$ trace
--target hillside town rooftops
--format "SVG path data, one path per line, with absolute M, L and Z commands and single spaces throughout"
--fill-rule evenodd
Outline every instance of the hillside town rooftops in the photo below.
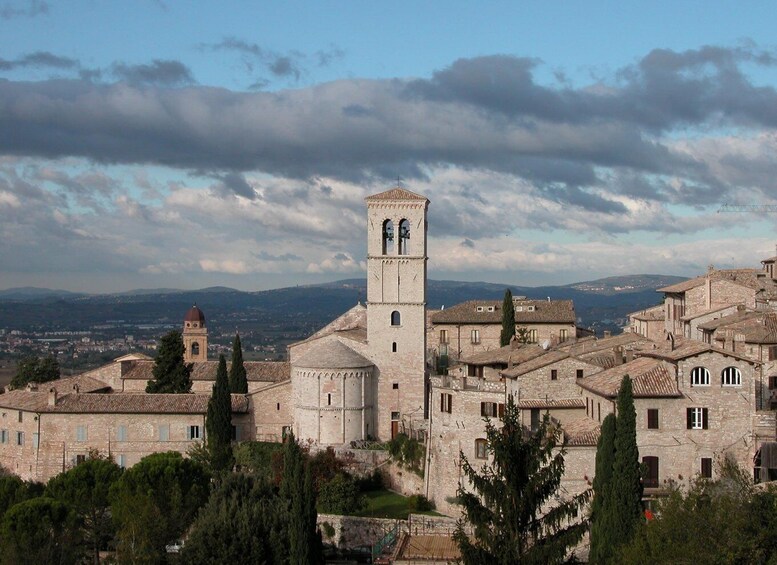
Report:
M 502 300 L 487 300 L 470 300 L 445 309 L 435 313 L 432 317 L 432 322 L 436 324 L 502 324 Z M 514 299 L 515 316 L 516 324 L 543 323 L 562 323 L 575 324 L 576 318 L 573 300 L 534 300 Z
M 334 334 L 356 341 L 366 343 L 367 339 L 367 310 L 365 306 L 359 303 L 326 325 L 304 340 L 290 345 L 294 348 L 297 344 L 306 343 Z
M 577 381 L 580 387 L 607 398 L 615 398 L 617 394 L 624 376 L 629 375 L 632 380 L 634 398 L 677 397 L 681 396 L 675 378 L 670 373 L 666 366 L 658 360 L 641 357 Z
M 700 276 L 672 285 L 657 289 L 657 292 L 671 293 L 672 294 L 683 293 L 706 283 L 707 279 L 711 281 L 717 281 L 726 280 L 759 291 L 772 290 L 768 287 L 774 287 L 774 282 L 764 276 L 765 272 L 759 269 L 744 268 L 742 269 L 714 269 L 710 271 L 705 275 Z
M 679 345 L 674 348 L 670 346 L 666 346 L 659 348 L 637 352 L 640 357 L 660 359 L 672 362 L 676 362 L 691 357 L 710 352 L 719 354 L 734 358 L 754 364 L 760 364 L 760 362 L 740 354 L 705 343 L 692 340 L 678 340 Z
M 517 407 L 521 409 L 577 409 L 586 407 L 583 399 L 579 397 L 574 398 L 562 399 L 552 399 L 548 398 L 544 399 L 521 399 L 516 402 Z
M 522 363 L 529 359 L 543 354 L 545 350 L 538 345 L 530 344 L 522 344 L 515 342 L 509 345 L 496 349 L 479 352 L 462 358 L 461 363 L 469 365 L 502 365 L 507 366 L 512 362 L 513 364 Z
M 751 310 L 739 312 L 700 324 L 697 327 L 702 330 L 707 331 L 714 331 L 721 327 L 722 327 L 757 318 L 764 314 Z
M 653 307 L 629 314 L 628 316 L 631 318 L 642 321 L 661 321 L 665 320 L 666 313 L 664 303 Z

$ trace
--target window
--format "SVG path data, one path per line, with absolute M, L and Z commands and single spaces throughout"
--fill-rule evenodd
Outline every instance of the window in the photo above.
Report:
M 402 219 L 399 223 L 399 255 L 408 255 L 409 251 L 410 227 L 410 222 L 406 219 Z
M 331 405 L 331 399 L 332 401 L 331 395 L 332 397 L 331 393 L 328 393 L 327 396 L 327 405 Z
M 646 471 L 643 481 L 643 486 L 647 488 L 657 488 L 659 485 L 659 458 L 654 456 L 644 456 L 642 461 Z
M 83 442 L 87 441 L 87 430 L 86 426 L 80 425 L 76 427 L 76 441 L 81 442 Z
M 566 329 L 560 329 L 559 334 L 559 342 L 563 343 L 564 342 L 568 339 L 568 330 Z
M 280 409 L 280 403 L 276 403 L 276 410 L 279 411 Z
M 477 312 L 483 312 L 485 311 L 485 307 L 483 306 L 477 306 L 476 309 Z
M 739 369 L 735 367 L 727 367 L 722 371 L 721 376 L 721 382 L 723 386 L 741 386 L 741 373 Z
M 124 425 L 119 425 L 117 429 L 116 440 L 122 442 L 127 441 L 127 427 Z
M 440 344 L 447 344 L 448 342 L 448 334 L 447 330 L 440 330 Z
M 777 389 L 777 376 L 769 376 L 768 385 L 770 390 L 772 390 Z
M 551 369 L 550 376 L 551 380 L 557 380 L 558 376 L 557 370 L 555 369 Z
M 168 424 L 162 424 L 158 426 L 159 440 L 160 441 L 169 441 L 169 433 L 170 429 Z
M 450 413 L 452 412 L 452 394 L 446 393 L 441 393 L 440 397 L 441 401 L 440 407 L 440 411 Z
M 489 418 L 497 416 L 497 403 L 491 402 L 481 402 L 481 417 L 489 417 Z
M 22 411 L 18 411 L 18 422 L 21 423 L 23 422 L 23 413 Z
M 126 468 L 126 455 L 122 454 L 118 454 L 116 459 L 117 463 L 118 466 L 123 469 Z
M 22 431 L 17 431 L 16 436 L 16 443 L 19 447 L 24 445 L 24 432 Z
M 528 333 L 529 344 L 530 343 L 537 343 L 538 338 L 537 331 L 536 329 L 530 329 Z
M 540 410 L 536 408 L 532 408 L 530 412 L 530 421 L 531 431 L 535 432 L 539 428 L 540 422 Z
M 589 399 L 590 398 L 586 397 L 586 415 L 589 416 Z
M 467 365 L 467 376 L 470 377 L 483 378 L 484 372 L 484 366 L 472 365 Z
M 392 383 L 392 389 L 397 390 L 399 389 L 399 383 Z
M 191 351 L 192 355 L 199 355 L 200 353 L 200 346 L 198 342 L 193 342 L 191 347 Z
M 33 442 L 33 448 L 38 449 L 39 447 L 39 443 L 40 437 L 39 439 L 40 434 L 38 433 L 33 433 L 33 438 L 32 436 Z
M 472 330 L 471 331 L 471 343 L 474 344 L 479 344 L 480 342 L 480 338 L 479 331 L 478 329 L 474 329 Z
M 200 430 L 200 425 L 188 425 L 187 428 L 187 440 L 197 440 L 201 439 Z
M 476 458 L 481 459 L 487 459 L 487 443 L 486 439 L 475 439 L 475 452 Z
M 498 406 L 498 417 L 503 419 L 504 418 L 505 404 L 503 403 L 499 403 Z
M 382 235 L 382 254 L 384 255 L 393 253 L 394 247 L 394 229 L 393 222 L 388 219 L 383 222 Z
M 391 325 L 394 326 L 399 326 L 401 323 L 401 317 L 399 312 L 394 310 L 391 314 Z
M 397 344 L 396 342 L 392 342 L 392 352 L 397 352 Z
M 2 429 L 4 430 L 0 430 L 0 443 L 5 444 L 7 444 L 9 440 L 9 435 L 8 430 Z
M 576 378 L 579 379 L 580 379 L 584 378 L 584 370 L 582 369 L 577 369 L 576 372 Z
M 710 386 L 710 373 L 706 368 L 702 367 L 694 367 L 691 372 L 691 386 Z
M 601 406 L 600 402 L 597 402 L 598 416 L 598 421 L 601 422 Z
M 231 437 L 232 441 L 239 441 L 240 439 L 240 430 L 236 425 L 232 425 L 231 428 Z
M 692 408 L 687 408 L 687 429 L 708 429 L 708 408 L 703 408 L 696 407 Z
M 706 458 L 702 457 L 701 460 L 700 473 L 701 477 L 706 478 L 712 478 L 712 458 Z
M 659 409 L 647 409 L 647 429 L 659 429 Z
M 391 412 L 391 420 L 394 421 L 399 421 L 400 419 L 400 412 L 396 411 L 397 412 Z
M 777 360 L 777 346 L 769 346 L 768 349 L 768 360 Z

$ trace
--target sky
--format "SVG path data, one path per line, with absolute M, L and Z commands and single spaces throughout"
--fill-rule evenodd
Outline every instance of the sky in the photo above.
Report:
M 326 2 L 0 1 L 0 287 L 35 286 L 86 292 L 116 292 L 139 288 L 200 288 L 216 285 L 255 290 L 365 276 L 366 196 L 400 184 L 429 198 L 429 274 L 430 278 L 531 285 L 564 284 L 615 275 L 651 273 L 693 276 L 708 268 L 754 267 L 775 253 L 777 214 L 718 213 L 721 204 L 777 204 L 777 51 L 773 30 L 777 7 L 774 2 L 539 2 Z

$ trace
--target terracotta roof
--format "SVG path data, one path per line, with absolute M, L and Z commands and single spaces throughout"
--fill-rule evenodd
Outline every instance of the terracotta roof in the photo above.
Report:
M 184 322 L 198 322 L 205 323 L 205 316 L 203 312 L 194 304 L 187 312 L 184 318 Z
M 339 341 L 335 340 L 328 340 L 314 346 L 308 351 L 303 354 L 294 364 L 297 367 L 316 369 L 339 369 L 360 368 L 369 367 L 373 365 L 371 361 Z
M 265 382 L 277 382 L 290 378 L 291 368 L 289 362 L 257 361 L 245 361 L 244 366 L 246 370 L 248 381 Z M 128 372 L 123 375 L 122 379 L 139 380 L 147 381 L 153 378 L 153 372 L 154 360 L 134 362 Z M 195 381 L 204 380 L 215 381 L 218 365 L 218 361 L 206 361 L 193 364 L 191 379 Z M 229 361 L 226 366 L 231 367 Z
M 773 256 L 773 257 L 768 258 L 761 261 L 761 263 L 772 263 L 777 262 L 777 256 Z
M 80 394 L 66 394 L 58 397 L 55 405 L 48 405 L 48 391 L 32 392 L 19 390 L 0 395 L 0 407 L 18 410 L 58 413 L 107 413 L 184 414 L 206 414 L 210 394 L 166 394 L 122 393 L 104 394 L 100 393 Z M 244 413 L 248 411 L 248 401 L 245 395 L 231 395 L 233 412 Z
M 82 393 L 101 392 L 110 392 L 111 388 L 108 384 L 92 377 L 87 373 L 83 374 L 62 378 L 38 385 L 38 390 L 46 391 L 53 386 L 59 394 L 64 394 L 74 392 L 74 387 L 78 386 L 78 391 Z
M 715 333 L 715 339 L 720 340 L 725 339 L 725 334 L 731 331 L 740 336 L 748 343 L 769 344 L 773 344 L 777 343 L 777 313 L 772 312 L 768 313 L 762 312 L 758 312 L 755 316 L 745 319 L 735 321 L 719 326 Z
M 665 320 L 665 309 L 663 304 L 661 304 L 653 307 L 629 314 L 627 317 L 643 321 L 660 321 Z
M 585 408 L 585 401 L 579 397 L 578 398 L 562 399 L 519 399 L 516 404 L 518 408 L 525 409 L 538 408 L 543 409 L 566 408 Z
M 503 365 L 507 366 L 511 360 L 515 363 L 523 362 L 532 355 L 540 355 L 543 350 L 538 345 L 513 343 L 513 344 L 496 349 L 480 352 L 461 358 L 460 362 L 469 365 Z
M 630 375 L 632 382 L 634 398 L 677 397 L 681 396 L 675 378 L 670 373 L 664 364 L 655 359 L 640 357 L 628 363 L 622 364 L 577 381 L 579 386 L 602 396 L 612 398 L 616 397 L 622 380 L 625 375 Z
M 435 313 L 432 317 L 433 323 L 438 324 L 450 323 L 455 324 L 502 324 L 502 300 L 486 299 L 488 300 L 472 300 L 458 304 Z M 541 323 L 575 323 L 576 319 L 573 300 L 532 300 L 514 299 L 514 305 L 523 309 L 515 312 L 516 324 Z M 529 306 L 533 307 L 533 311 L 527 310 Z M 493 311 L 487 310 L 493 307 Z
M 599 423 L 589 418 L 580 418 L 582 419 L 571 421 L 561 426 L 564 433 L 565 442 L 567 446 L 596 446 L 598 442 L 601 432 L 601 427 Z
M 761 364 L 760 362 L 737 353 L 694 340 L 682 340 L 674 349 L 670 349 L 668 345 L 657 349 L 637 352 L 638 356 L 665 360 L 674 362 L 708 352 L 718 353 L 754 364 Z
M 693 320 L 697 318 L 724 311 L 730 309 L 736 310 L 744 307 L 743 305 L 733 304 L 728 304 L 724 305 L 721 305 L 705 310 L 696 313 L 683 316 L 679 319 L 682 321 L 688 321 Z
M 414 200 L 429 201 L 426 197 L 415 193 L 399 186 L 397 186 L 386 191 L 373 195 L 371 195 L 365 198 L 366 201 L 387 200 Z
M 552 350 L 545 352 L 541 355 L 526 361 L 510 369 L 502 371 L 501 374 L 507 377 L 514 378 L 518 377 L 527 373 L 547 366 L 570 357 L 568 353 L 563 351 Z
M 743 286 L 757 290 L 763 290 L 768 286 L 774 286 L 774 282 L 770 279 L 766 280 L 763 276 L 759 277 L 759 274 L 763 275 L 765 273 L 760 269 L 733 269 L 717 270 L 711 271 L 706 275 L 699 276 L 673 285 L 657 289 L 658 292 L 673 293 L 682 293 L 702 285 L 706 282 L 708 275 L 712 281 L 727 280 Z
M 714 331 L 720 327 L 751 319 L 757 318 L 761 314 L 757 312 L 750 310 L 751 311 L 739 312 L 706 322 L 697 326 L 700 329 L 707 331 Z
M 640 347 L 651 347 L 655 342 L 644 337 L 639 334 L 631 332 L 628 332 L 605 338 L 579 340 L 573 343 L 559 345 L 556 349 L 567 351 L 573 356 L 581 357 L 588 354 L 607 350 L 611 350 L 615 347 L 623 347 L 627 349 L 637 349 Z
M 292 348 L 299 343 L 305 343 L 336 333 L 341 336 L 357 341 L 366 342 L 367 336 L 367 310 L 365 306 L 359 303 L 337 318 L 304 340 L 291 345 Z

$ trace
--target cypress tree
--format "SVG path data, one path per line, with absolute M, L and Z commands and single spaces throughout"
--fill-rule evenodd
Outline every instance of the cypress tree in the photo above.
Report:
M 642 518 L 642 488 L 638 449 L 636 442 L 636 413 L 634 405 L 631 378 L 626 374 L 621 383 L 617 400 L 617 412 L 614 443 L 615 453 L 610 487 L 606 492 L 601 511 L 602 520 L 599 527 L 606 532 L 607 539 L 599 542 L 604 550 L 599 563 L 609 562 L 617 553 L 618 547 L 627 544 L 631 541 Z
M 321 539 L 316 529 L 316 522 L 317 516 L 315 495 L 312 483 L 312 476 L 301 449 L 292 433 L 287 437 L 283 453 L 284 467 L 283 476 L 280 487 L 280 496 L 288 501 L 290 509 L 289 540 L 289 551 L 290 563 L 304 563 L 314 565 L 323 562 L 321 543 Z
M 232 434 L 231 421 L 232 413 L 231 398 L 229 389 L 225 355 L 220 355 L 216 378 L 208 405 L 206 419 L 207 446 L 212 466 L 215 471 L 230 469 L 232 463 L 231 440 Z
M 506 289 L 503 301 L 502 310 L 502 327 L 500 339 L 501 346 L 509 345 L 511 339 L 515 334 L 515 309 L 512 298 L 512 294 L 510 289 Z
M 614 414 L 608 414 L 602 423 L 600 436 L 597 446 L 595 470 L 593 485 L 594 495 L 591 506 L 591 523 L 589 560 L 593 563 L 606 562 L 609 548 L 613 545 L 612 540 L 608 538 L 609 531 L 604 525 L 605 521 L 602 512 L 605 500 L 611 487 L 615 454 L 615 440 L 616 420 Z
M 236 334 L 233 344 L 231 363 L 229 374 L 229 388 L 232 393 L 239 394 L 246 394 L 248 390 L 246 370 L 243 362 L 242 347 L 239 334 Z
M 192 364 L 184 364 L 184 348 L 182 335 L 179 331 L 173 330 L 161 338 L 153 369 L 153 379 L 147 382 L 146 393 L 188 393 L 191 389 L 191 377 Z

